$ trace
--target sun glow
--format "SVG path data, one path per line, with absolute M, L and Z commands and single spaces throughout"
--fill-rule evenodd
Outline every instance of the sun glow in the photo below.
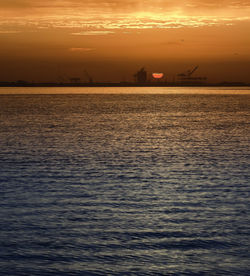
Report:
M 0 0 L 1 4 L 0 15 L 0 53 L 1 63 L 5 62 L 5 67 L 11 71 L 16 66 L 17 75 L 25 71 L 19 66 L 27 66 L 27 72 L 34 73 L 35 65 L 39 73 L 42 69 L 41 62 L 45 62 L 44 68 L 51 63 L 51 68 L 57 64 L 61 63 L 74 75 L 74 69 L 80 64 L 86 63 L 88 67 L 101 74 L 101 69 L 99 64 L 114 69 L 116 75 L 127 75 L 123 71 L 129 70 L 130 74 L 137 69 L 132 66 L 152 66 L 152 72 L 164 72 L 168 77 L 174 71 L 178 72 L 196 64 L 220 63 L 224 64 L 228 61 L 233 63 L 238 62 L 240 68 L 235 74 L 239 72 L 240 79 L 249 78 L 248 67 L 250 56 L 249 49 L 250 7 L 249 0 L 182 0 L 178 1 L 166 0 L 83 0 Z M 210 74 L 217 76 L 222 70 L 211 66 Z M 235 68 L 235 66 L 222 65 L 226 72 L 230 68 Z M 6 74 L 6 70 L 2 70 L 0 76 Z M 51 75 L 47 67 L 45 74 Z M 57 71 L 52 70 L 52 75 Z M 105 69 L 105 74 L 109 71 Z
M 38 16 L 31 16 L 27 18 L 22 18 L 16 17 L 0 19 L 0 33 L 12 32 L 15 28 L 15 33 L 20 32 L 23 30 L 29 31 L 43 29 L 63 29 L 75 29 L 70 33 L 77 35 L 100 35 L 109 34 L 115 31 L 131 29 L 161 29 L 182 28 L 187 27 L 192 28 L 223 25 L 231 25 L 241 21 L 250 21 L 250 17 L 234 17 L 226 16 L 222 17 L 212 16 L 193 16 L 183 15 L 176 13 L 171 14 L 165 13 L 135 12 L 137 13 L 125 14 L 117 14 L 114 16 L 89 14 L 83 17 L 82 15 L 62 16 L 62 15 L 42 17 Z
M 250 7 L 246 1 L 231 1 L 222 5 L 213 1 L 210 4 L 202 0 L 189 0 L 179 3 L 173 3 L 173 1 L 163 0 L 130 1 L 126 0 L 120 1 L 107 0 L 87 1 L 84 4 L 76 0 L 56 0 L 52 3 L 47 0 L 41 1 L 19 0 L 24 4 L 19 6 L 12 5 L 7 0 L 0 13 L 0 34 L 12 34 L 24 31 L 34 31 L 48 29 L 64 29 L 66 30 L 71 29 L 68 34 L 81 35 L 108 35 L 114 32 L 121 31 L 125 32 L 129 29 L 141 30 L 150 29 L 166 29 L 208 27 L 206 26 L 233 25 L 240 21 L 250 21 L 249 11 Z

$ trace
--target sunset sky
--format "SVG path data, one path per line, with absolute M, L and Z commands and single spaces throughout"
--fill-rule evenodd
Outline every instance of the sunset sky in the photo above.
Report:
M 37 81 L 57 81 L 73 77 L 79 77 L 86 81 L 84 70 L 88 71 L 95 81 L 131 81 L 136 70 L 143 66 L 150 72 L 163 72 L 171 81 L 175 75 L 198 65 L 199 69 L 195 74 L 199 76 L 207 76 L 211 82 L 218 81 L 241 81 L 250 82 L 250 0 L 181 0 L 177 1 L 167 0 L 30 0 L 0 0 L 0 81 L 10 81 L 22 79 Z

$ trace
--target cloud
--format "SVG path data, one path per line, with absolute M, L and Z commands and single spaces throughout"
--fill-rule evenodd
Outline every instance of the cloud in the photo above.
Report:
M 15 34 L 20 33 L 20 31 L 12 30 L 0 30 L 0 34 Z
M 81 48 L 77 47 L 75 48 L 69 48 L 69 51 L 74 52 L 87 52 L 92 51 L 95 49 L 93 48 Z
M 106 35 L 111 34 L 118 30 L 137 29 L 161 29 L 168 28 L 199 27 L 221 25 L 231 25 L 239 21 L 246 21 L 250 20 L 250 4 L 249 0 L 183 0 L 176 1 L 170 0 L 100 0 L 56 0 L 52 1 L 46 0 L 0 0 L 1 9 L 0 14 L 0 26 L 3 29 L 15 29 L 23 31 L 29 29 L 71 29 L 69 33 L 78 36 L 89 36 Z
M 203 0 L 189 0 L 188 2 L 187 0 L 187 4 L 191 5 L 195 8 L 199 7 L 216 9 L 225 8 L 239 8 L 250 7 L 250 3 L 249 0 L 211 0 L 207 1 Z
M 17 9 L 29 7 L 33 6 L 35 4 L 32 1 L 28 0 L 0 0 L 0 2 L 1 8 L 5 9 L 9 8 L 7 9 Z
M 87 36 L 98 36 L 103 35 L 112 34 L 115 32 L 109 31 L 84 31 L 82 32 L 72 33 L 72 35 Z
M 54 1 L 46 0 L 0 0 L 1 9 L 10 9 L 14 10 L 18 9 L 29 8 L 37 9 L 41 11 L 41 9 L 47 9 L 47 13 L 50 10 L 57 9 L 68 10 L 72 9 L 76 11 L 89 11 L 90 13 L 94 12 L 103 11 L 114 11 L 122 13 L 137 11 L 145 11 L 160 10 L 165 12 L 189 9 L 225 9 L 239 9 L 250 8 L 250 4 L 249 0 L 181 0 L 177 1 L 169 0 L 121 0 L 59 0 L 52 0 Z
M 130 14 L 111 16 L 105 16 L 101 15 L 96 17 L 87 16 L 83 18 L 82 16 L 74 16 L 68 17 L 62 16 L 37 17 L 21 18 L 13 18 L 0 22 L 0 27 L 4 30 L 11 30 L 15 29 L 21 31 L 30 31 L 48 29 L 52 30 L 63 29 L 72 35 L 77 36 L 100 36 L 113 34 L 118 31 L 145 29 L 169 29 L 189 27 L 190 28 L 204 27 L 226 25 L 230 26 L 238 22 L 250 21 L 250 17 L 212 16 L 173 15 L 167 15 L 164 13 L 152 13 L 139 12 Z

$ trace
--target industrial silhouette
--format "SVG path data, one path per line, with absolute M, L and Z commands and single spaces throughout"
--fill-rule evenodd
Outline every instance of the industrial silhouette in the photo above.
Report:
M 74 84 L 79 83 L 80 83 L 81 79 L 78 77 L 72 77 L 71 79 L 70 77 L 70 82 L 72 83 L 76 83 Z
M 138 83 L 146 83 L 147 81 L 147 71 L 143 68 L 145 67 L 141 68 L 136 74 L 134 74 L 135 81 Z
M 172 81 L 167 81 L 167 76 L 162 72 L 150 73 L 149 78 L 147 72 L 144 67 L 143 67 L 133 75 L 135 81 L 107 82 L 102 82 L 94 81 L 92 77 L 86 69 L 82 69 L 84 74 L 82 77 L 74 76 L 69 76 L 61 72 L 60 68 L 58 68 L 58 82 L 30 82 L 23 80 L 14 81 L 10 82 L 6 81 L 0 81 L 0 87 L 13 87 L 17 86 L 24 87 L 34 87 L 38 86 L 45 87 L 72 87 L 76 86 L 82 87 L 86 87 L 90 86 L 97 87 L 119 87 L 126 86 L 124 87 L 143 86 L 141 87 L 147 86 L 151 87 L 156 86 L 168 87 L 169 86 L 215 86 L 250 86 L 250 83 L 238 82 L 230 82 L 208 83 L 206 82 L 207 78 L 199 76 L 193 76 L 199 67 L 200 66 L 195 66 L 194 68 L 178 74 L 174 75 Z
M 85 75 L 88 80 L 88 83 L 93 83 L 93 79 L 89 74 L 87 70 L 84 70 Z
M 204 77 L 192 77 L 192 76 L 194 73 L 199 67 L 200 66 L 197 66 L 195 67 L 191 70 L 189 70 L 183 73 L 178 74 L 177 76 L 177 80 L 180 82 L 195 82 L 204 81 L 208 78 Z

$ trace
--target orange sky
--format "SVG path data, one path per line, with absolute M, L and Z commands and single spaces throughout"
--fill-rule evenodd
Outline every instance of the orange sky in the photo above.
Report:
M 241 81 L 250 82 L 250 0 L 181 0 L 177 1 L 163 0 L 68 0 L 0 0 L 0 81 L 22 79 L 38 81 L 57 81 L 62 78 L 79 77 L 86 81 L 85 68 L 96 81 L 118 81 L 125 80 L 130 81 L 134 72 L 144 65 L 149 72 L 162 71 L 171 79 L 177 74 L 185 71 L 197 65 L 201 65 L 195 75 L 206 75 L 210 81 Z

